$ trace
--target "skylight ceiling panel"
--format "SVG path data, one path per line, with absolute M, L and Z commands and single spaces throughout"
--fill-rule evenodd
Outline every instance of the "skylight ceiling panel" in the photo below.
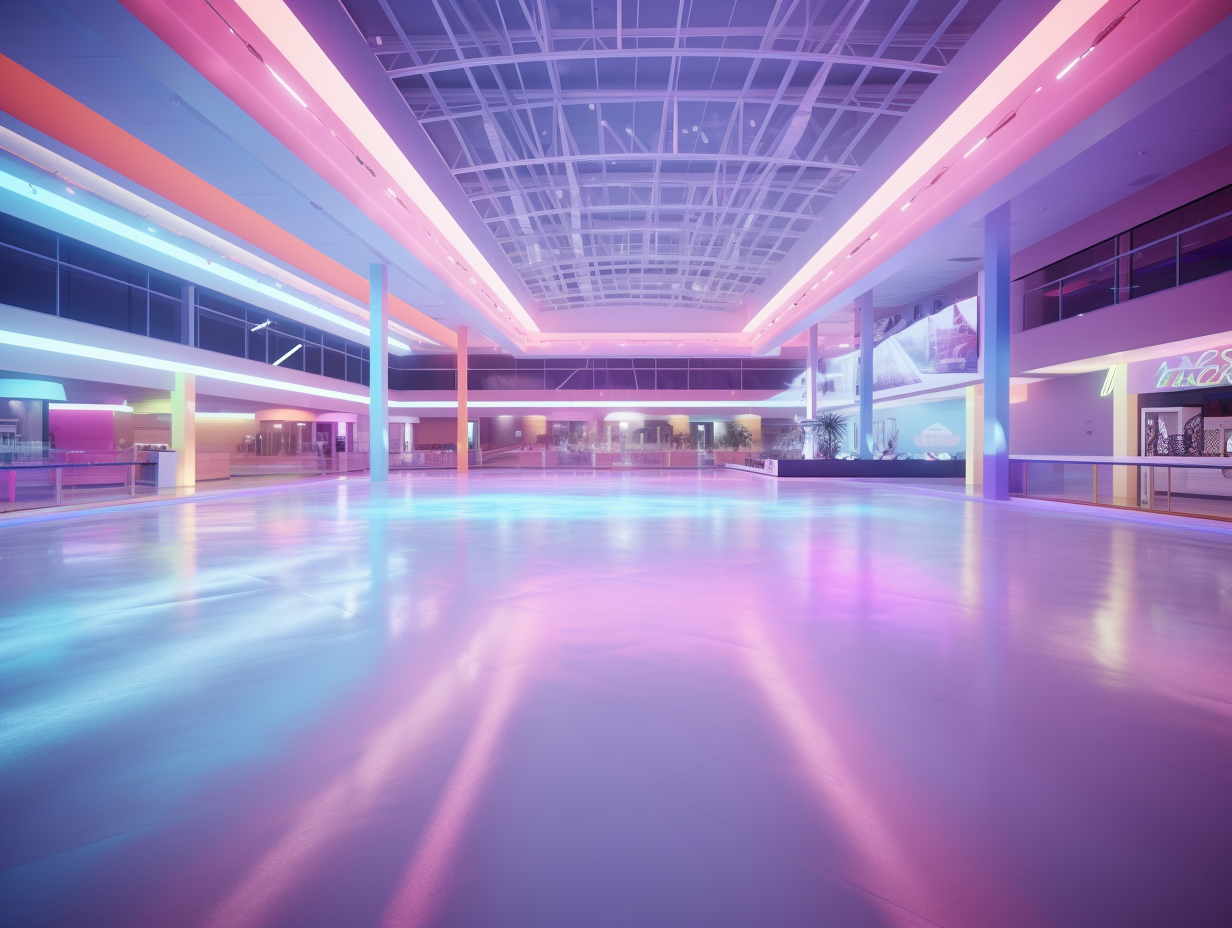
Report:
M 937 35 L 947 61 L 974 28 L 970 8 L 990 9 L 993 0 L 891 0 L 869 4 L 732 0 L 624 2 L 618 36 L 615 0 L 559 0 L 548 5 L 514 0 L 454 0 L 440 3 L 449 30 L 422 0 L 394 0 L 395 17 L 419 16 L 414 24 L 385 25 L 379 12 L 362 14 L 383 32 L 399 31 L 409 48 L 394 48 L 398 57 L 427 62 L 465 61 L 430 76 L 397 76 L 399 88 L 470 196 L 485 219 L 503 212 L 500 235 L 518 239 L 517 265 L 536 292 L 554 277 L 541 269 L 550 264 L 582 263 L 600 251 L 619 250 L 635 264 L 653 253 L 691 268 L 701 256 L 740 267 L 741 276 L 760 281 L 853 173 L 808 167 L 805 158 L 863 162 L 934 77 L 929 73 L 758 56 L 758 47 L 818 54 L 832 51 L 925 60 Z M 624 298 L 582 272 L 588 288 L 545 303 L 558 306 Z M 483 56 L 577 51 L 564 60 L 487 64 Z M 700 228 L 750 230 L 762 236 L 744 244 L 728 234 L 699 245 Z M 646 305 L 681 305 L 680 296 L 643 291 Z M 673 57 L 669 52 L 677 40 L 688 49 L 715 49 L 715 55 Z M 659 52 L 594 59 L 586 50 L 617 49 Z M 715 283 L 704 299 L 708 306 L 726 298 L 732 287 Z M 592 228 L 612 229 L 621 241 L 579 234 Z M 535 229 L 557 229 L 561 234 L 537 242 Z M 506 167 L 479 173 L 467 169 L 487 164 Z M 397 57 L 374 49 L 387 68 Z M 349 6 L 373 6 L 372 0 L 342 0 Z M 699 211 L 686 216 L 678 209 L 688 202 Z M 551 168 L 528 166 L 546 156 Z M 807 117 L 796 116 L 800 105 L 809 106 Z
M 566 104 L 561 108 L 570 136 L 576 147 L 576 153 L 582 155 L 594 155 L 603 153 L 600 138 L 599 112 L 588 104 Z

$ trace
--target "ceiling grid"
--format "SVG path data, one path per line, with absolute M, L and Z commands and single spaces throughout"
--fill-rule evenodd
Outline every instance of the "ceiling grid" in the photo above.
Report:
M 355 23 L 538 303 L 537 309 L 652 307 L 741 311 L 778 264 L 981 23 L 996 0 L 573 0 L 343 0 Z

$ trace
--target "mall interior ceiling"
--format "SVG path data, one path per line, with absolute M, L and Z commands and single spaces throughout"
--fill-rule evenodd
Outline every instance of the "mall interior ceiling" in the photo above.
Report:
M 0 0 L 0 800 L 0 924 L 18 926 L 340 927 L 505 926 L 1226 926 L 1232 924 L 1232 556 L 1232 0 Z

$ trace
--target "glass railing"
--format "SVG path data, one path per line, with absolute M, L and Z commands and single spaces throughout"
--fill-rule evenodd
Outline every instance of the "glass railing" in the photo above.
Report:
M 43 508 L 113 500 L 159 493 L 156 458 L 144 452 L 78 452 L 52 451 L 45 455 L 0 454 L 0 512 Z
M 1125 457 L 1063 455 L 1012 455 L 1011 460 L 1011 494 L 1019 497 L 1099 506 L 1161 512 L 1232 521 L 1232 459 L 1216 457 L 1185 457 L 1157 456 Z
M 1089 250 L 1092 263 L 1064 276 L 1038 283 L 1055 265 L 1027 277 L 1022 306 L 1024 330 L 1082 315 L 1089 312 L 1232 270 L 1232 211 L 1163 237 L 1138 245 L 1139 230 L 1122 234 Z

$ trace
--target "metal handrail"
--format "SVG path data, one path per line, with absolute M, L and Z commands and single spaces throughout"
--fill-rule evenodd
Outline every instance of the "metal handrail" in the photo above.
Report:
M 12 474 L 12 478 L 6 478 L 8 485 L 6 496 L 12 491 L 13 497 L 9 502 L 16 503 L 16 475 L 20 472 L 43 470 L 53 471 L 52 492 L 52 505 L 63 505 L 63 471 L 90 468 L 128 468 L 124 481 L 126 495 L 134 497 L 138 483 L 138 473 L 133 469 L 143 467 L 157 467 L 158 465 L 144 461 L 119 461 L 117 462 L 93 462 L 72 464 L 48 462 L 44 463 L 0 464 L 0 473 Z
M 1090 465 L 1092 490 L 1090 505 L 1113 506 L 1112 502 L 1101 502 L 1099 492 L 1099 469 L 1100 465 L 1131 467 L 1137 469 L 1135 497 L 1140 508 L 1143 495 L 1141 469 L 1145 468 L 1147 472 L 1145 492 L 1146 508 L 1155 511 L 1156 485 L 1156 472 L 1161 469 L 1165 470 L 1166 483 L 1164 492 L 1166 512 L 1172 512 L 1173 483 L 1172 468 L 1207 469 L 1219 469 L 1227 476 L 1232 476 L 1232 458 L 1215 456 L 1184 456 L 1162 455 L 1120 456 L 1096 455 L 1028 455 L 1009 455 L 1009 461 L 1022 463 L 1022 498 L 1030 498 L 1029 465 L 1043 463 L 1078 465 Z M 1226 519 L 1230 517 L 1200 513 L 1185 513 L 1209 518 Z M 1066 502 L 1082 502 L 1066 498 Z
M 1166 467 L 1210 467 L 1226 469 L 1232 468 L 1232 460 L 1226 457 L 1214 456 L 1149 455 L 1137 456 L 1064 455 L 1010 454 L 1010 461 L 1067 463 L 1084 463 L 1110 465 L 1145 466 Z
M 1105 266 L 1111 262 L 1130 255 L 1135 252 L 1178 238 L 1187 233 L 1232 216 L 1232 210 L 1223 214 L 1141 245 L 1135 245 L 1127 251 L 1117 251 L 1110 257 L 1030 289 L 1023 291 L 1024 295 L 1059 283 L 1074 277 Z M 1024 279 L 1043 269 L 1038 269 L 1018 279 Z M 1127 232 L 1123 232 L 1113 237 L 1114 241 Z M 1121 289 L 1114 286 L 1113 289 Z

